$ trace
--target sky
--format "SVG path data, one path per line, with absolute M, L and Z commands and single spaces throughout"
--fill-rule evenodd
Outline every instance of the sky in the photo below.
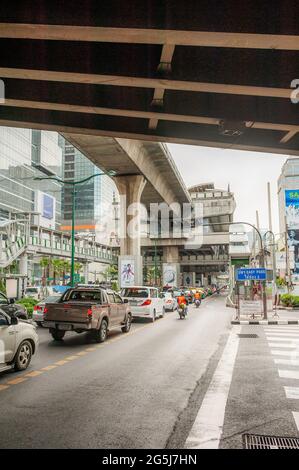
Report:
M 186 145 L 168 144 L 168 147 L 183 178 L 187 187 L 201 183 L 214 182 L 216 189 L 227 189 L 229 184 L 231 190 L 234 194 L 236 202 L 236 209 L 234 215 L 234 221 L 244 221 L 256 225 L 256 209 L 259 213 L 260 228 L 268 228 L 268 215 L 267 182 L 270 182 L 273 231 L 279 232 L 277 188 L 277 181 L 284 163 L 289 156 L 227 149 L 220 149 Z

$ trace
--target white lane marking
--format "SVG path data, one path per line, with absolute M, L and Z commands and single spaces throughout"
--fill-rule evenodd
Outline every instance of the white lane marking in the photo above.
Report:
M 278 328 L 268 329 L 264 328 L 264 331 L 267 333 L 284 333 L 297 334 L 299 333 L 299 329 L 284 329 Z
M 285 338 L 299 338 L 299 332 L 298 334 L 296 333 L 266 333 L 266 336 L 271 335 L 271 336 L 275 336 L 277 338 L 281 337 L 281 336 Z
M 280 342 L 278 341 L 286 342 L 299 343 L 299 338 L 285 337 L 276 337 L 270 336 L 266 338 L 268 339 L 266 340 L 271 341 Z
M 274 355 L 288 356 L 288 357 L 292 358 L 294 356 L 294 352 L 290 351 L 280 350 L 271 350 L 271 354 Z
M 299 399 L 299 387 L 292 387 L 284 386 L 285 391 L 286 395 L 287 398 L 292 399 Z
M 294 419 L 298 430 L 299 432 L 299 412 L 292 412 Z
M 222 433 L 226 406 L 239 344 L 239 339 L 238 335 L 241 331 L 241 327 L 235 327 L 231 332 L 210 384 L 197 415 L 194 423 L 185 444 L 185 448 L 190 449 L 213 449 L 218 448 Z
M 287 344 L 283 343 L 269 343 L 269 346 L 272 347 L 278 347 L 287 349 L 291 349 L 293 350 L 297 348 L 298 346 L 298 345 L 291 343 Z
M 299 379 L 299 371 L 293 370 L 283 370 L 279 369 L 278 371 L 279 375 L 281 378 L 294 379 Z
M 275 364 L 280 365 L 298 366 L 299 366 L 299 359 L 287 359 L 275 358 L 274 360 Z

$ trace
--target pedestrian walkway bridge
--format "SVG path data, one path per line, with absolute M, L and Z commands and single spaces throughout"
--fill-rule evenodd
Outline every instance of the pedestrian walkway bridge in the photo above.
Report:
M 61 231 L 43 228 L 39 226 L 30 224 L 28 218 L 0 222 L 0 268 L 4 268 L 13 263 L 16 259 L 24 254 L 32 255 L 51 256 L 67 258 L 71 258 L 71 235 Z M 75 260 L 83 263 L 90 262 L 98 262 L 106 264 L 112 264 L 117 262 L 117 258 L 113 253 L 112 248 L 108 246 L 95 241 L 94 239 L 85 239 L 75 236 Z

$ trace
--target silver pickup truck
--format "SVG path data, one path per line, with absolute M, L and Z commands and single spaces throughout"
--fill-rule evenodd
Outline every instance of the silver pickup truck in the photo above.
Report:
M 58 302 L 52 303 L 46 303 L 44 310 L 44 321 L 43 326 L 48 327 L 53 339 L 58 341 L 62 340 L 67 331 L 74 331 L 78 333 L 89 332 L 97 343 L 105 341 L 109 330 L 120 328 L 125 333 L 130 330 L 132 317 L 129 304 L 116 293 L 112 291 L 101 288 L 88 288 L 78 287 L 68 289 L 62 296 Z

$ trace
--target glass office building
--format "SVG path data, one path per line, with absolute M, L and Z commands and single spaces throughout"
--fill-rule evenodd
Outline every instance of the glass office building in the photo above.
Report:
M 38 181 L 33 178 L 54 175 L 62 176 L 62 150 L 58 144 L 58 134 L 54 132 L 18 128 L 0 127 L 0 176 L 1 180 L 0 189 L 0 219 L 10 219 L 13 213 L 31 212 L 36 210 L 36 197 L 38 190 L 43 194 L 52 196 L 55 201 L 55 224 L 57 228 L 61 225 L 61 186 L 57 183 L 53 181 Z
M 77 232 L 85 232 L 94 233 L 100 231 L 100 226 L 104 219 L 113 212 L 112 205 L 115 194 L 118 194 L 115 184 L 112 179 L 107 176 L 103 176 L 92 179 L 81 185 L 76 187 L 75 202 L 75 227 Z M 101 173 L 100 169 L 83 155 L 80 151 L 60 136 L 60 144 L 63 150 L 63 163 L 64 179 L 71 181 L 84 179 L 97 173 Z M 70 230 L 71 226 L 72 210 L 72 187 L 66 185 L 63 191 L 62 206 L 64 223 L 62 225 L 62 230 Z

